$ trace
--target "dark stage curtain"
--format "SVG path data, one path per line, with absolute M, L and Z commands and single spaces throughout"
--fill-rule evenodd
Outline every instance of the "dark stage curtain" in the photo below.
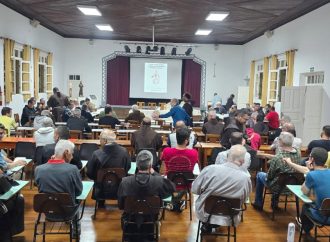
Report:
M 129 94 L 130 82 L 129 78 L 130 74 L 130 61 L 128 57 L 119 56 L 114 59 L 108 61 L 107 64 L 107 103 L 113 105 L 129 105 Z
M 200 106 L 200 100 L 201 80 L 201 65 L 195 62 L 191 59 L 184 59 L 183 62 L 183 74 L 182 93 L 187 92 L 189 92 L 192 96 L 192 102 L 193 106 L 198 107 Z

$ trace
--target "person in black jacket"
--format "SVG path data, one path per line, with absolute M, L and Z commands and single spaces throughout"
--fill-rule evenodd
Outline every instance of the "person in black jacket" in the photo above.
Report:
M 85 104 L 83 104 L 81 108 L 81 116 L 82 116 L 86 119 L 88 123 L 94 123 L 94 119 L 92 115 L 88 110 L 88 106 Z
M 67 121 L 67 126 L 69 129 L 70 130 L 79 130 L 83 132 L 91 132 L 91 128 L 88 125 L 88 124 L 87 120 L 83 117 L 81 117 L 81 111 L 79 108 L 75 108 L 73 111 L 73 117 L 70 117 Z
M 34 107 L 34 103 L 33 99 L 29 99 L 31 100 L 28 100 L 28 104 L 23 108 L 21 119 L 21 125 L 24 126 L 32 126 L 34 118 L 37 114 L 37 110 Z
M 62 139 L 67 140 L 70 138 L 69 129 L 65 126 L 58 126 L 54 131 L 54 137 L 55 143 L 46 145 L 42 148 L 40 156 L 38 154 L 36 155 L 37 159 L 36 161 L 36 165 L 39 165 L 47 163 L 48 161 L 54 154 L 55 147 L 57 142 Z M 82 164 L 79 155 L 79 151 L 75 146 L 74 150 L 73 157 L 70 163 L 70 164 L 75 165 L 76 165 L 78 169 L 82 169 Z
M 232 106 L 233 104 L 234 106 L 234 101 L 233 100 L 235 96 L 234 94 L 231 94 L 229 98 L 228 97 L 227 102 L 225 106 L 226 110 L 229 111 Z
M 184 93 L 182 98 L 184 103 L 184 104 L 182 108 L 184 109 L 191 119 L 192 119 L 193 115 L 193 108 L 191 102 L 191 94 L 187 93 Z
M 237 110 L 236 116 L 229 121 L 229 122 L 224 129 L 221 139 L 220 144 L 221 142 L 221 145 L 228 149 L 231 147 L 230 140 L 231 134 L 234 132 L 239 132 L 245 134 L 245 124 L 249 119 L 249 111 L 246 109 L 242 109 L 238 111 Z

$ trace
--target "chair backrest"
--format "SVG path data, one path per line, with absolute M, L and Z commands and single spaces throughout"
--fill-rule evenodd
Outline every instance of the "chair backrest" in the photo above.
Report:
M 264 135 L 262 135 L 261 138 L 261 144 L 264 145 L 268 145 L 269 139 L 269 137 Z
M 112 129 L 111 125 L 98 125 L 98 128 L 101 129 Z
M 302 185 L 305 179 L 304 176 L 304 174 L 295 172 L 296 173 L 280 173 L 278 176 L 278 183 L 281 188 L 285 188 L 287 184 L 288 185 Z
M 156 107 L 158 105 L 154 102 L 150 102 L 149 101 L 148 106 L 152 107 Z
M 73 139 L 81 139 L 82 137 L 82 131 L 80 130 L 71 130 L 69 131 L 70 135 L 70 138 Z
M 327 198 L 323 200 L 321 206 L 319 210 L 322 215 L 328 218 L 329 216 L 330 218 L 330 198 Z
M 36 146 L 34 161 L 37 166 L 42 164 L 42 154 L 43 146 L 38 146 L 37 148 Z
M 36 148 L 35 143 L 29 142 L 17 142 L 15 148 L 14 156 L 17 157 L 25 157 L 29 159 L 33 159 L 35 158 L 35 154 Z
M 202 115 L 193 115 L 192 119 L 193 117 L 193 121 L 198 121 L 202 120 Z
M 126 176 L 126 171 L 122 168 L 104 168 L 97 171 L 97 185 L 100 190 L 99 198 L 100 197 L 101 197 L 105 199 L 116 199 L 117 197 L 117 192 L 122 179 L 122 178 Z
M 210 196 L 206 198 L 204 208 L 205 212 L 211 215 L 233 216 L 238 214 L 241 210 L 242 212 L 241 205 L 242 207 L 241 200 L 238 198 L 226 198 L 219 196 Z
M 161 127 L 162 130 L 165 130 L 172 131 L 172 126 L 171 125 L 163 124 Z
M 97 144 L 93 143 L 82 143 L 80 146 L 79 154 L 80 160 L 90 160 L 92 156 L 93 152 L 99 148 Z
M 145 102 L 137 102 L 137 104 L 139 108 L 143 108 L 145 106 Z
M 220 135 L 218 134 L 206 134 L 205 139 L 206 142 L 210 142 L 215 143 L 220 141 Z
M 160 109 L 161 110 L 165 110 L 166 108 L 166 103 L 159 103 Z
M 138 197 L 130 196 L 129 196 L 125 198 L 125 200 L 124 211 L 129 214 L 132 215 L 136 214 L 137 215 L 155 215 L 159 214 L 159 212 L 162 206 L 162 200 L 157 196 Z
M 47 193 L 40 193 L 34 195 L 33 206 L 34 211 L 38 213 L 43 213 L 47 215 L 59 217 L 63 219 L 64 220 L 70 219 L 72 217 L 72 213 L 77 207 L 77 205 L 74 205 L 72 199 L 70 195 L 66 193 L 55 193 L 51 194 Z
M 202 127 L 192 127 L 192 130 L 195 132 L 201 132 L 202 131 Z
M 165 122 L 166 121 L 160 119 L 156 121 L 157 125 L 163 126 Z
M 169 171 L 167 174 L 167 179 L 168 179 L 173 182 L 176 186 L 182 186 L 188 189 L 190 185 L 194 179 L 194 174 L 190 171 Z
M 136 120 L 128 120 L 128 123 L 131 124 L 141 124 Z
M 15 113 L 14 115 L 14 119 L 16 123 L 20 123 L 20 118 L 18 113 Z
M 135 129 L 136 130 L 140 128 L 140 124 L 138 122 L 136 123 L 130 123 L 129 128 L 131 129 Z

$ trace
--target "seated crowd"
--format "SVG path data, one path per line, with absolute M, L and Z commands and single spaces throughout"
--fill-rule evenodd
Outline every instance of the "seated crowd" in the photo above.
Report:
M 197 142 L 197 130 L 193 125 L 193 111 L 190 93 L 184 93 L 181 106 L 178 99 L 174 98 L 170 101 L 170 110 L 165 114 L 155 110 L 150 118 L 134 104 L 124 121 L 120 121 L 111 106 L 107 104 L 99 114 L 98 124 L 102 129 L 99 138 L 99 149 L 92 151 L 86 166 L 86 176 L 94 182 L 92 197 L 96 202 L 95 211 L 99 208 L 104 208 L 107 199 L 117 199 L 119 209 L 124 210 L 121 219 L 122 230 L 128 233 L 122 241 L 134 241 L 153 240 L 154 227 L 149 225 L 143 228 L 139 225 L 147 221 L 153 221 L 157 218 L 137 215 L 133 217 L 128 213 L 126 199 L 133 197 L 142 198 L 156 196 L 162 199 L 171 198 L 166 204 L 166 208 L 179 213 L 188 207 L 187 202 L 192 193 L 198 195 L 195 206 L 195 213 L 201 224 L 201 233 L 210 233 L 220 226 L 238 225 L 243 212 L 238 212 L 233 218 L 223 215 L 212 215 L 206 212 L 206 201 L 211 196 L 239 199 L 241 207 L 248 199 L 252 191 L 253 172 L 255 171 L 255 191 L 252 206 L 258 211 L 264 210 L 264 192 L 266 188 L 272 191 L 271 206 L 272 210 L 278 210 L 279 197 L 283 191 L 278 179 L 281 174 L 300 173 L 306 174 L 305 181 L 302 185 L 302 193 L 307 194 L 313 189 L 316 196 L 315 204 L 317 208 L 321 207 L 323 199 L 330 198 L 329 188 L 330 160 L 327 155 L 330 150 L 330 125 L 324 126 L 320 138 L 310 142 L 307 148 L 308 159 L 301 156 L 302 140 L 296 136 L 295 126 L 287 116 L 280 117 L 273 106 L 267 105 L 264 110 L 258 102 L 251 107 L 236 110 L 233 93 L 228 99 L 226 105 L 222 105 L 220 96 L 215 93 L 214 99 L 200 130 L 204 136 L 215 136 L 221 148 L 214 148 L 211 156 L 215 158 L 205 167 L 200 167 L 202 163 L 196 147 L 201 147 Z M 71 100 L 55 87 L 54 93 L 47 102 L 43 99 L 36 105 L 35 99 L 31 98 L 23 109 L 20 121 L 20 126 L 31 127 L 35 129 L 33 136 L 36 144 L 35 167 L 34 179 L 40 193 L 66 193 L 70 195 L 73 205 L 80 205 L 76 199 L 82 192 L 82 177 L 80 172 L 83 167 L 78 149 L 70 138 L 70 131 L 75 130 L 81 131 L 83 138 L 88 138 L 91 128 L 88 123 L 95 122 L 95 106 L 88 98 L 80 105 Z M 0 233 L 5 226 L 7 215 L 17 218 L 10 221 L 11 233 L 6 236 L 22 232 L 22 213 L 24 213 L 24 199 L 20 194 L 7 201 L 0 201 Z M 305 204 L 297 222 L 309 238 L 313 225 L 310 218 L 323 221 L 326 217 Z M 0 124 L 0 141 L 19 125 L 12 117 L 12 109 L 5 106 L 1 111 Z M 20 159 L 13 160 L 0 152 L 0 177 L 9 177 L 11 168 L 25 165 L 25 161 Z M 136 124 L 137 129 L 129 136 L 132 152 L 119 144 L 115 126 L 129 127 Z M 172 130 L 166 137 L 152 127 L 153 121 L 172 117 Z M 266 156 L 259 152 L 263 144 L 261 139 L 266 136 L 269 147 L 275 154 Z M 105 184 L 104 177 L 99 178 L 104 172 L 114 174 L 120 182 L 109 179 Z M 73 237 L 80 237 L 80 223 L 76 222 Z M 79 216 L 79 210 L 74 210 L 71 215 L 77 221 Z M 186 183 L 177 183 L 175 176 L 180 176 Z M 262 167 L 260 158 L 268 160 L 266 166 Z M 202 168 L 200 174 L 195 174 L 195 166 Z M 55 126 L 55 122 L 66 122 L 66 125 Z M 141 233 L 137 237 L 129 234 L 137 232 Z M 138 226 L 131 226 L 133 219 Z M 57 216 L 47 215 L 54 220 Z M 137 169 L 131 171 L 134 163 Z M 18 206 L 15 210 L 14 203 Z

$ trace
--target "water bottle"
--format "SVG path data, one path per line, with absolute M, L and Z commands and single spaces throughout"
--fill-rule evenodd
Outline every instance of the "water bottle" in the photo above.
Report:
M 289 223 L 288 226 L 287 238 L 287 242 L 294 242 L 295 230 L 295 224 L 293 223 Z

